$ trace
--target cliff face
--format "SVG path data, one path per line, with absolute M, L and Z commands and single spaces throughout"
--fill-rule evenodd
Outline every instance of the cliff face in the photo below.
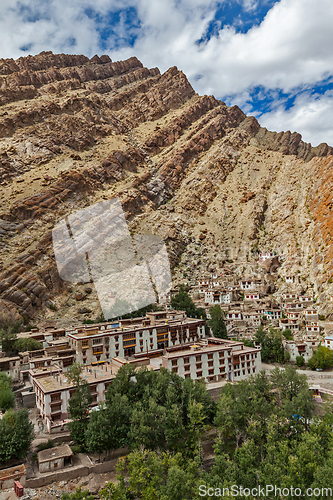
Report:
M 323 304 L 331 293 L 332 259 L 332 148 L 323 143 L 315 148 L 303 142 L 298 133 L 266 131 L 253 117 L 248 117 L 236 106 L 230 107 L 210 96 L 197 96 L 183 73 L 174 67 L 161 75 L 157 68 L 147 69 L 134 57 L 122 62 L 114 62 L 107 56 L 91 58 L 45 52 L 33 57 L 0 60 L 0 309 L 12 318 L 25 317 L 27 322 L 60 317 L 64 322 L 98 316 L 100 309 L 95 290 L 85 295 L 84 285 L 70 286 L 59 279 L 52 248 L 51 232 L 54 225 L 70 213 L 105 199 L 119 197 L 132 232 L 159 234 L 166 241 L 176 280 L 195 279 L 205 272 L 222 268 L 227 259 L 236 262 L 239 273 L 254 271 L 249 268 L 256 249 L 271 249 L 284 256 L 280 274 L 297 274 L 304 289 L 313 286 Z M 80 302 L 74 297 L 78 291 L 81 295 Z

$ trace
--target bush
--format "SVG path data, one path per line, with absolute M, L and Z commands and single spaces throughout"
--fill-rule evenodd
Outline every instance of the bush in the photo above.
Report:
M 35 339 L 29 338 L 19 338 L 14 342 L 13 349 L 14 350 L 18 352 L 30 351 L 42 349 L 42 344 L 41 344 L 37 341 Z
M 6 412 L 8 410 L 15 407 L 15 396 L 11 389 L 7 388 L 8 389 L 0 389 L 0 408 L 2 412 Z
M 293 338 L 292 331 L 288 328 L 286 329 L 282 332 L 284 337 L 285 337 L 286 340 L 293 340 Z
M 290 354 L 287 350 L 286 352 L 285 350 L 284 357 L 285 362 L 289 362 L 290 360 Z
M 299 367 L 304 366 L 305 362 L 304 357 L 300 355 L 298 356 L 296 356 L 296 365 Z
M 66 493 L 61 496 L 62 500 L 94 500 L 95 497 L 88 492 L 90 491 L 82 491 L 80 486 L 79 488 L 77 488 L 75 493 L 70 494 Z
M 320 344 L 317 349 L 309 360 L 308 363 L 309 366 L 312 370 L 329 368 L 333 366 L 333 351 L 330 349 Z
M 52 439 L 48 439 L 48 441 L 47 442 L 43 442 L 38 445 L 38 451 L 42 451 L 48 449 L 53 448 L 55 445 L 54 441 Z
M 72 447 L 71 445 L 71 449 L 74 454 L 80 453 L 85 450 L 83 449 L 85 448 L 81 448 L 83 447 L 77 445 L 73 445 Z

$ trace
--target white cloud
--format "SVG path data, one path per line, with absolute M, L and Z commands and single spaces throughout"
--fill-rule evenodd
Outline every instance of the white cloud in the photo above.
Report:
M 333 107 L 333 91 L 328 91 L 322 95 L 317 94 L 311 95 L 310 92 L 305 92 L 296 98 L 294 106 L 290 110 L 285 110 L 283 106 L 278 106 L 277 109 L 262 115 L 259 119 L 261 125 L 272 131 L 279 131 L 288 129 L 292 131 L 301 131 L 303 140 L 311 143 L 315 146 L 323 142 L 333 145 L 333 129 L 332 125 Z
M 90 56 L 103 53 L 98 29 L 108 22 L 108 13 L 132 7 L 136 10 L 140 26 L 133 29 L 138 36 L 133 47 L 129 46 L 128 41 L 133 32 L 127 29 L 124 22 L 114 26 L 115 38 L 111 37 L 106 41 L 112 59 L 122 59 L 135 55 L 148 67 L 158 66 L 162 72 L 175 64 L 186 73 L 196 91 L 202 94 L 209 93 L 221 98 L 227 97 L 245 106 L 245 110 L 249 111 L 250 88 L 258 86 L 273 90 L 278 88 L 287 93 L 293 92 L 295 88 L 310 88 L 323 78 L 333 74 L 333 29 L 333 2 L 329 0 L 280 0 L 270 9 L 262 22 L 245 33 L 238 33 L 235 27 L 224 24 L 209 40 L 205 40 L 206 32 L 220 3 L 216 0 L 93 0 L 51 0 L 44 2 L 33 0 L 10 1 L 2 0 L 0 7 L 0 53 L 2 57 L 18 57 L 27 53 L 20 50 L 20 46 L 31 46 L 31 54 L 50 49 L 54 52 L 82 53 Z M 292 110 L 285 112 L 282 106 L 261 118 L 261 122 L 273 123 L 281 129 L 291 129 L 295 126 L 300 133 L 314 144 L 318 137 L 332 143 L 330 129 L 331 96 L 327 94 L 317 100 L 303 93 Z M 256 0 L 237 0 L 245 10 L 254 12 L 260 3 Z M 87 16 L 86 9 L 92 9 L 100 15 L 99 21 Z M 204 42 L 196 43 L 203 38 Z

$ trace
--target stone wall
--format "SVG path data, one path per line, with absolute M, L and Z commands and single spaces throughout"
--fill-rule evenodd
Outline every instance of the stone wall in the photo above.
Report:
M 92 473 L 97 473 L 97 474 L 114 471 L 118 458 L 125 455 L 130 452 L 127 448 L 123 448 L 114 451 L 112 454 L 113 458 L 109 461 L 88 466 L 83 466 L 71 467 L 57 471 L 59 472 L 46 473 L 39 477 L 26 479 L 25 486 L 28 488 L 38 488 L 49 484 L 53 482 L 63 481 L 68 481 L 75 478 L 87 476 Z

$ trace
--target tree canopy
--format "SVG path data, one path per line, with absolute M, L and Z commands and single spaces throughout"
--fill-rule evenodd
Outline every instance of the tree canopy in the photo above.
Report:
M 269 331 L 264 330 L 262 326 L 260 326 L 257 331 L 254 340 L 260 344 L 261 350 L 261 358 L 263 362 L 277 362 L 281 363 L 285 360 L 283 344 L 282 343 L 282 333 L 270 327 Z
M 27 454 L 34 436 L 34 427 L 31 421 L 30 421 L 28 413 L 26 409 L 22 409 L 17 411 L 12 410 L 8 410 L 0 421 L 0 461 L 6 461 L 15 458 L 20 459 L 24 458 Z
M 15 396 L 11 389 L 12 385 L 12 380 L 10 376 L 3 372 L 0 372 L 0 410 L 3 412 L 14 407 L 15 405 Z
M 90 405 L 92 401 L 92 398 L 88 382 L 83 377 L 83 367 L 78 363 L 73 363 L 67 373 L 68 380 L 72 383 L 75 388 L 75 392 L 71 397 L 69 401 L 68 408 L 72 421 L 68 424 L 71 436 L 76 445 L 83 447 L 85 446 L 85 434 L 88 424 L 88 417 Z
M 236 384 L 223 386 L 217 404 L 214 422 L 217 431 L 214 462 L 209 470 L 203 469 L 199 454 L 195 453 L 190 458 L 179 449 L 173 453 L 168 450 L 149 450 L 142 447 L 133 451 L 119 461 L 117 467 L 117 483 L 108 483 L 100 493 L 102 500 L 129 500 L 134 498 L 152 500 L 198 500 L 203 497 L 221 498 L 223 489 L 231 491 L 232 486 L 247 488 L 250 493 L 242 495 L 229 495 L 238 498 L 258 498 L 258 494 L 251 495 L 252 488 L 273 484 L 282 490 L 292 486 L 306 496 L 307 488 L 319 488 L 317 498 L 329 498 L 321 488 L 333 488 L 333 433 L 332 429 L 333 415 L 329 409 L 321 419 L 313 417 L 314 403 L 308 388 L 306 376 L 297 374 L 296 368 L 288 365 L 285 369 L 274 368 L 269 377 L 262 372 Z M 187 409 L 191 415 L 189 427 L 193 429 L 202 421 L 200 404 L 196 403 Z M 276 496 L 292 500 L 293 493 Z M 195 441 L 195 430 L 192 435 Z M 272 498 L 269 494 L 264 497 Z
M 315 350 L 312 357 L 308 360 L 308 364 L 311 369 L 313 370 L 318 369 L 322 369 L 331 368 L 333 365 L 333 352 L 331 349 L 320 344 L 317 349 L 318 350 Z
M 179 291 L 176 295 L 171 298 L 171 307 L 176 310 L 186 311 L 188 317 L 195 317 L 199 318 L 206 319 L 206 314 L 204 308 L 196 308 L 196 307 L 192 299 L 186 291 L 185 289 L 185 285 L 181 284 L 179 287 Z
M 220 305 L 217 304 L 212 307 L 211 307 L 209 311 L 211 318 L 208 322 L 208 324 L 211 328 L 213 333 L 213 336 L 218 338 L 227 339 L 228 337 L 227 333 L 227 329 L 224 320 L 224 313 L 221 309 Z
M 214 413 L 214 404 L 206 389 L 204 382 L 181 378 L 176 374 L 163 368 L 158 372 L 143 367 L 137 371 L 130 365 L 126 365 L 119 370 L 115 379 L 107 391 L 105 407 L 101 407 L 99 411 L 91 414 L 85 435 L 86 445 L 91 452 L 100 452 L 118 448 L 127 445 L 133 450 L 143 447 L 150 450 L 164 449 L 176 452 L 180 451 L 191 458 L 200 451 L 200 440 L 206 425 L 211 420 Z

